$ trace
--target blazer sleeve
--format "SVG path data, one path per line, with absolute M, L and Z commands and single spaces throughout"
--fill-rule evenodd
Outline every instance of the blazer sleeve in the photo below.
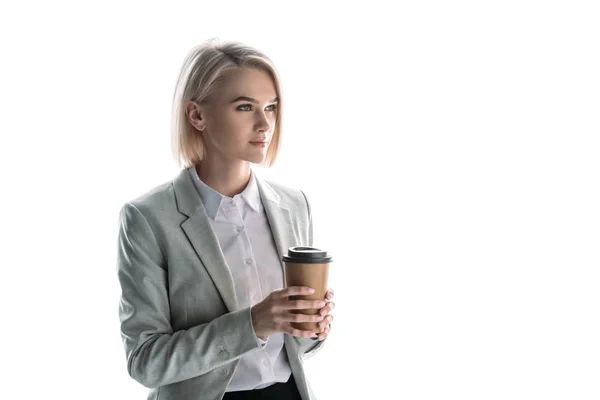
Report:
M 233 361 L 251 351 L 261 347 L 255 336 L 249 307 L 223 315 L 209 322 L 188 329 L 174 332 L 170 323 L 170 308 L 168 292 L 168 276 L 165 258 L 148 222 L 141 212 L 133 204 L 127 203 L 122 207 L 119 216 L 120 221 L 118 237 L 117 269 L 121 292 L 119 311 L 121 334 L 126 354 L 128 372 L 132 378 L 149 388 L 153 388 L 189 379 L 204 374 Z
M 306 359 L 312 356 L 320 350 L 324 345 L 327 339 L 320 341 L 317 339 L 311 339 L 301 338 L 302 341 L 309 341 L 309 347 L 305 350 L 304 354 L 304 358 Z M 311 204 L 307 197 L 305 193 L 301 190 L 302 195 L 303 195 L 306 202 L 309 223 L 308 228 L 308 246 L 314 246 L 313 227 L 313 222 L 312 215 Z M 331 324 L 329 327 L 331 328 Z

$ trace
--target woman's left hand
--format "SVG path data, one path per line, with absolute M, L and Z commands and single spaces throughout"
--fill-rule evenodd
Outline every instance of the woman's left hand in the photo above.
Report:
M 334 290 L 330 288 L 327 292 L 325 298 L 326 303 L 324 307 L 319 310 L 319 314 L 325 317 L 318 325 L 321 328 L 325 327 L 324 331 L 318 334 L 318 340 L 322 341 L 326 339 L 329 334 L 330 330 L 329 326 L 333 320 L 333 316 L 331 312 L 335 306 L 335 304 L 332 300 L 334 295 Z

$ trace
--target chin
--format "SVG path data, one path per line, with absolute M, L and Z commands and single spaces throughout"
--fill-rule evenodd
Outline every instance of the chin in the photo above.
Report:
M 255 155 L 253 156 L 245 157 L 243 158 L 247 161 L 255 164 L 259 164 L 263 162 L 266 158 L 266 156 L 265 155 L 261 155 L 259 156 Z

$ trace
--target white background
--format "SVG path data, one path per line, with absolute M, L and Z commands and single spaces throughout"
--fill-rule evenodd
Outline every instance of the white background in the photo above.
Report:
M 600 233 L 600 56 L 600 15 L 593 1 L 521 1 L 394 2 L 371 1 L 353 5 L 346 2 L 139 2 L 115 1 L 3 2 L 0 8 L 0 156 L 2 180 L 2 399 L 145 399 L 148 390 L 128 376 L 118 321 L 119 289 L 116 272 L 117 213 L 123 204 L 178 174 L 169 146 L 171 100 L 179 68 L 189 49 L 211 37 L 241 41 L 261 49 L 273 59 L 282 76 L 285 104 L 283 149 L 274 168 L 257 170 L 262 176 L 304 190 L 313 204 L 316 242 L 334 255 L 331 279 L 337 302 L 333 330 L 322 352 L 305 362 L 309 379 L 319 399 L 598 399 L 600 395 L 599 247 Z

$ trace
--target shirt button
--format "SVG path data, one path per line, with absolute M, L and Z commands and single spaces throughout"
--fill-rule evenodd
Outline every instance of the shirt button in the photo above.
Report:
M 269 363 L 266 359 L 264 362 L 263 360 L 263 364 L 265 367 L 269 367 Z
M 241 233 L 244 229 L 244 227 L 236 226 L 236 231 L 237 233 Z
M 229 355 L 229 354 L 226 350 L 222 350 L 219 352 L 219 356 L 220 355 L 222 359 L 227 359 Z
M 249 266 L 253 264 L 253 262 L 252 258 L 247 258 L 245 261 L 246 265 L 250 265 Z

